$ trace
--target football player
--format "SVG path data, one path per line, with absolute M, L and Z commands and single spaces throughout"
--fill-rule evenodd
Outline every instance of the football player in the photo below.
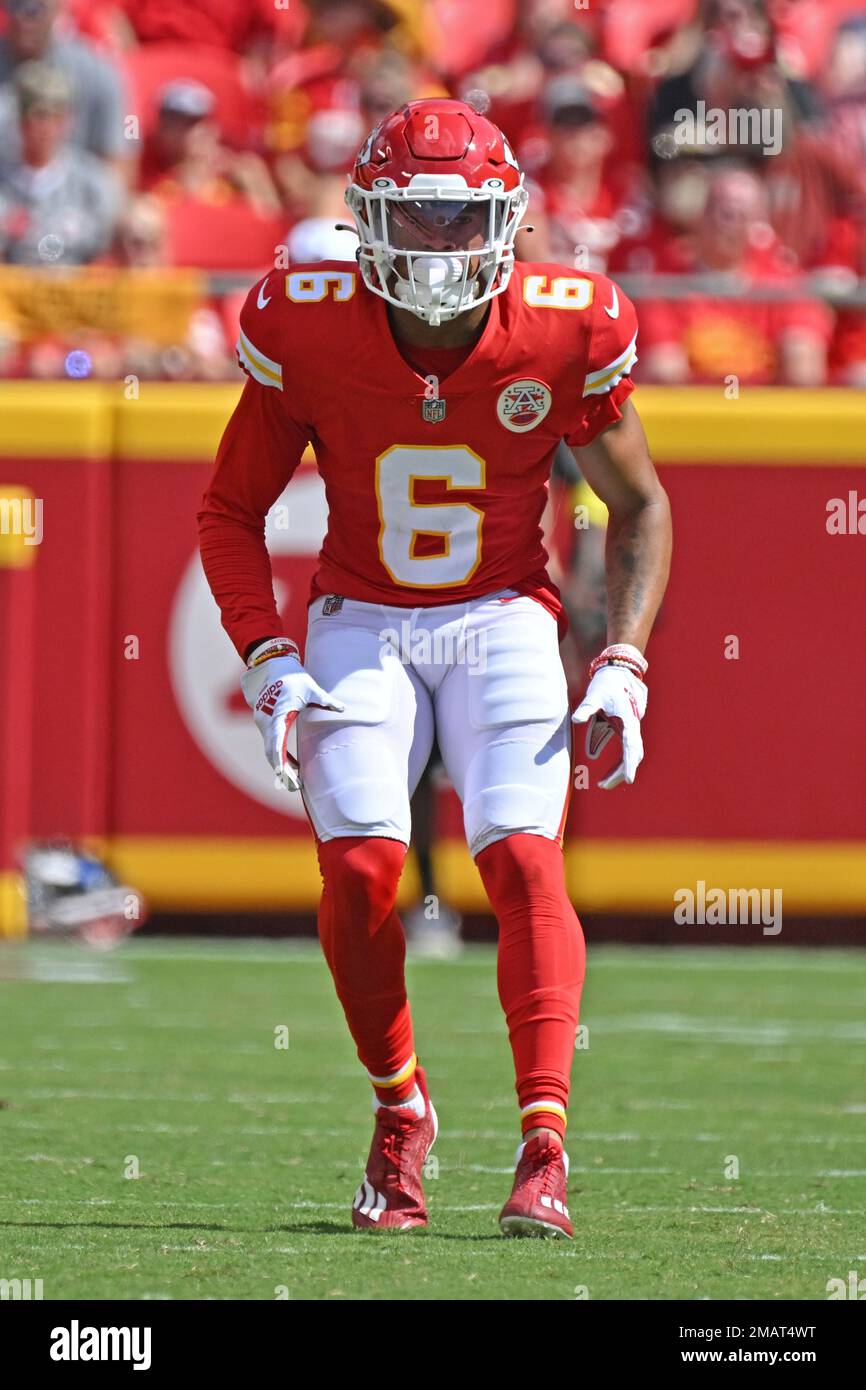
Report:
M 562 840 L 572 776 L 572 722 L 585 726 L 590 757 L 616 735 L 623 757 L 601 786 L 632 783 L 643 754 L 640 726 L 647 699 L 645 648 L 669 571 L 670 515 L 631 396 L 637 327 L 634 306 L 610 280 L 560 265 L 515 262 L 514 243 L 528 201 L 522 175 L 504 134 L 466 103 L 425 99 L 403 106 L 374 129 L 358 156 L 345 194 L 359 237 L 356 262 L 327 262 L 270 272 L 252 289 L 242 311 L 237 353 L 249 380 L 224 434 L 199 517 L 202 560 L 226 630 L 246 666 L 241 682 L 278 783 L 302 795 L 316 841 L 323 888 L 317 923 L 321 942 L 359 1057 L 372 1085 L 375 1128 L 368 1164 L 351 1213 L 355 1227 L 404 1230 L 428 1224 L 421 1178 L 438 1123 L 416 1052 L 404 978 L 405 940 L 394 902 L 410 836 L 409 800 L 436 737 L 447 772 L 462 801 L 466 837 L 499 925 L 498 984 L 514 1060 L 521 1132 L 513 1190 L 499 1218 L 505 1234 L 571 1236 L 564 1143 L 570 1072 L 585 965 L 583 933 L 565 889 Z M 561 439 L 580 452 L 580 469 L 608 509 L 608 646 L 592 664 L 586 697 L 572 715 L 558 649 L 564 623 L 560 596 L 546 573 L 540 526 L 552 457 Z M 294 473 L 310 440 L 326 490 L 330 518 L 311 594 L 304 658 L 278 619 L 264 537 L 264 518 Z

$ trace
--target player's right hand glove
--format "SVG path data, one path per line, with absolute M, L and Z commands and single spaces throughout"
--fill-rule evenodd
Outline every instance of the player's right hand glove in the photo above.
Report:
M 299 790 L 302 784 L 298 762 L 288 751 L 287 741 L 300 709 L 310 706 L 341 712 L 346 708 L 319 686 L 301 664 L 297 645 L 288 638 L 273 638 L 259 644 L 250 654 L 241 681 L 244 696 L 253 713 L 255 722 L 264 740 L 266 756 L 275 773 L 275 784 L 293 792 Z

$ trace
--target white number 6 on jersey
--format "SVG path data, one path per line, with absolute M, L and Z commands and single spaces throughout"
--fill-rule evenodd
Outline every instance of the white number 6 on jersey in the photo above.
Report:
M 376 459 L 376 493 L 380 519 L 379 552 L 383 564 L 395 583 L 412 587 L 439 588 L 455 586 L 466 582 L 480 565 L 483 512 L 466 502 L 418 503 L 415 499 L 415 483 L 422 479 L 436 479 L 450 490 L 464 488 L 478 490 L 485 487 L 485 461 L 466 446 L 414 447 L 396 445 L 388 449 Z M 438 538 L 437 554 L 416 554 L 420 536 Z

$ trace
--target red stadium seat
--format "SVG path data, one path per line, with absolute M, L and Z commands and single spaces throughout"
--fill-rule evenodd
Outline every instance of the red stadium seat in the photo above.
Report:
M 153 132 L 158 112 L 158 92 L 169 82 L 191 79 L 208 87 L 216 99 L 216 115 L 224 140 L 241 149 L 256 141 L 256 133 L 262 123 L 261 107 L 243 85 L 239 56 L 216 47 L 173 44 L 149 44 L 129 50 L 123 56 L 123 63 L 133 102 L 133 108 L 140 120 L 142 138 Z
M 428 11 L 428 28 L 427 55 L 439 72 L 451 75 L 465 73 L 484 60 L 491 47 L 505 38 L 516 22 L 516 0 L 485 0 L 484 4 L 473 7 L 471 22 L 467 22 L 466 7 L 457 0 L 430 0 Z
M 179 266 L 190 266 L 208 270 L 254 270 L 274 264 L 274 247 L 285 238 L 285 219 L 262 216 L 240 200 L 219 204 L 214 204 L 188 199 L 166 204 L 172 263 Z
M 640 65 L 648 49 L 660 40 L 695 18 L 698 10 L 697 0 L 657 0 L 649 6 L 642 0 L 609 0 L 603 16 L 603 55 L 611 65 L 623 72 L 630 72 Z

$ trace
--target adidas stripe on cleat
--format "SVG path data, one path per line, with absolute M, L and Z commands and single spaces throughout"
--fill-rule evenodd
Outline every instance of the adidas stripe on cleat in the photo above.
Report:
M 415 1079 L 424 1102 L 425 1112 L 421 1118 L 408 1107 L 379 1105 L 376 1110 L 376 1124 L 364 1177 L 355 1194 L 352 1211 L 352 1224 L 357 1229 L 380 1230 L 406 1230 L 427 1226 L 428 1218 L 421 1179 L 423 1166 L 438 1133 L 438 1120 L 427 1090 L 425 1074 L 420 1066 L 415 1070 Z

